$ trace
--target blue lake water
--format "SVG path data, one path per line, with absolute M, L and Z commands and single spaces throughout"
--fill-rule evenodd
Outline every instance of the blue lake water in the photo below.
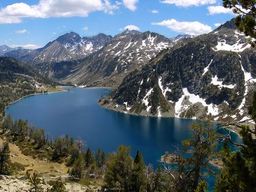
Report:
M 151 164 L 156 167 L 161 156 L 167 151 L 174 151 L 181 143 L 185 139 L 189 138 L 191 134 L 190 126 L 196 121 L 186 119 L 168 118 L 161 118 L 145 117 L 129 115 L 108 110 L 103 108 L 98 105 L 97 101 L 103 96 L 111 92 L 107 89 L 95 88 L 82 89 L 78 88 L 73 88 L 67 92 L 63 92 L 52 94 L 47 94 L 28 97 L 17 102 L 7 108 L 6 113 L 11 115 L 15 119 L 21 119 L 28 120 L 30 124 L 40 128 L 44 128 L 49 137 L 54 137 L 68 135 L 78 139 L 82 139 L 87 147 L 89 147 L 93 150 L 100 148 L 107 152 L 113 152 L 121 145 L 126 145 L 131 147 L 133 156 L 138 149 L 143 153 L 144 159 L 147 164 Z M 232 134 L 233 140 L 238 142 L 239 138 L 234 134 Z

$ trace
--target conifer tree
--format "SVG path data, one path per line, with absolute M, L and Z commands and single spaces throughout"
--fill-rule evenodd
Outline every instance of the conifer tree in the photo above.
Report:
M 133 169 L 131 179 L 131 189 L 132 191 L 136 191 L 141 192 L 146 191 L 147 182 L 146 173 L 146 168 L 142 155 L 138 150 L 133 164 Z
M 95 158 L 97 167 L 102 168 L 105 163 L 106 159 L 106 155 L 105 154 L 102 150 L 98 149 L 95 155 Z
M 0 149 L 0 174 L 5 175 L 9 175 L 10 173 L 10 152 L 9 145 L 8 143 L 4 143 L 2 149 Z
M 95 161 L 94 155 L 90 149 L 88 148 L 85 154 L 84 161 L 85 159 L 85 166 L 88 167 L 92 165 Z
M 30 183 L 31 187 L 29 191 L 32 192 L 43 192 L 43 189 L 41 185 L 42 183 L 42 179 L 39 177 L 38 173 L 34 172 L 32 173 L 26 172 L 27 177 Z
M 183 148 L 182 154 L 174 155 L 173 154 L 172 161 L 176 166 L 176 171 L 174 171 L 174 178 L 169 182 L 173 183 L 173 191 L 180 192 L 186 191 L 187 192 L 193 192 L 198 189 L 199 185 L 204 182 L 203 174 L 203 170 L 210 168 L 210 160 L 215 157 L 216 143 L 217 139 L 217 135 L 215 131 L 210 124 L 203 123 L 197 123 L 192 126 L 192 135 L 190 139 L 184 141 L 183 144 L 184 150 Z
M 120 146 L 116 154 L 112 154 L 109 159 L 107 163 L 107 168 L 105 176 L 105 184 L 106 182 L 105 188 L 108 190 L 113 191 L 117 191 L 130 192 L 132 168 L 132 159 L 130 156 L 130 149 L 124 146 Z
M 229 149 L 228 143 L 225 143 L 224 148 L 222 154 L 224 164 L 220 174 L 218 177 L 216 185 L 216 191 L 219 192 L 237 191 L 238 192 L 248 192 L 246 191 L 255 192 L 256 190 L 256 132 L 256 125 L 253 129 L 247 126 L 239 126 L 241 129 L 240 134 L 242 137 L 243 144 L 235 144 L 240 150 L 234 152 Z M 254 94 L 253 102 L 252 107 L 248 108 L 252 118 L 256 123 L 256 94 Z M 233 144 L 231 140 L 226 140 L 229 141 Z
M 61 180 L 61 178 L 58 179 L 58 180 L 51 182 L 51 187 L 49 191 L 50 192 L 66 192 L 67 191 L 64 184 Z
M 235 14 L 239 14 L 238 15 L 236 18 L 236 24 L 239 30 L 243 32 L 247 35 L 253 37 L 251 38 L 256 38 L 256 1 L 254 0 L 223 0 L 223 3 L 224 7 L 229 8 L 231 8 Z M 256 41 L 254 40 L 255 41 L 251 43 L 255 46 Z
M 71 177 L 75 180 L 79 180 L 83 177 L 85 165 L 84 163 L 84 159 L 82 155 L 79 155 L 78 159 L 74 162 L 73 166 L 69 173 Z

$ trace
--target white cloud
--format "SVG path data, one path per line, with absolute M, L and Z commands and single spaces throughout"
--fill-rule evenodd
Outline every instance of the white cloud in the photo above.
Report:
M 138 26 L 134 25 L 128 25 L 124 27 L 124 30 L 131 30 L 129 31 L 133 30 L 140 31 L 140 28 Z
M 89 29 L 86 25 L 84 28 L 83 26 L 83 31 L 88 31 Z
M 33 5 L 29 5 L 25 3 L 16 3 L 12 4 L 0 9 L 0 23 L 18 23 L 22 22 L 22 19 L 27 17 L 36 18 L 63 17 L 70 17 L 77 16 L 84 17 L 88 16 L 91 12 L 101 11 L 112 14 L 114 10 L 118 9 L 120 4 L 118 3 L 113 4 L 108 0 L 50 0 L 40 0 L 38 4 Z
M 20 29 L 22 30 L 17 30 L 16 33 L 19 34 L 24 34 L 28 32 L 26 29 Z
M 158 10 L 152 10 L 151 13 L 156 14 L 160 13 L 159 12 Z
M 127 7 L 129 10 L 134 11 L 138 8 L 137 7 L 138 0 L 123 0 L 123 5 L 124 3 L 125 7 Z
M 160 2 L 168 4 L 173 4 L 177 6 L 183 7 L 198 6 L 213 4 L 217 3 L 216 2 L 216 0 L 163 0 Z
M 223 24 L 221 23 L 215 23 L 214 26 L 216 27 L 218 27 Z
M 157 25 L 166 27 L 173 31 L 180 33 L 192 35 L 198 35 L 206 33 L 208 33 L 213 30 L 212 29 L 210 26 L 203 24 L 197 21 L 191 21 L 193 22 L 185 21 L 178 21 L 174 19 L 168 19 L 170 20 L 165 20 L 161 22 L 156 23 L 152 23 L 153 25 Z
M 208 8 L 208 12 L 210 15 L 223 14 L 234 14 L 232 10 L 224 7 L 222 6 L 209 6 Z
M 12 44 L 14 45 L 10 45 L 10 47 L 15 48 L 20 47 L 26 49 L 36 49 L 41 47 L 41 46 L 34 44 L 28 44 L 18 45 Z

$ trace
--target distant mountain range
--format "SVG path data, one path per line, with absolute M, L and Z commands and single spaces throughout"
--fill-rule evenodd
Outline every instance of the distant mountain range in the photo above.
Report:
M 140 70 L 144 66 L 152 59 L 163 50 L 174 45 L 173 41 L 163 36 L 156 33 L 148 32 L 143 33 L 136 31 L 128 31 L 128 30 L 112 38 L 110 42 L 103 47 L 103 48 L 87 57 L 81 62 L 79 68 L 75 70 L 75 72 L 71 74 L 63 80 L 66 82 L 70 81 L 80 85 L 96 86 L 100 85 L 101 86 L 115 87 L 118 86 L 125 76 L 131 72 L 135 70 Z
M 43 47 L 35 50 L 21 49 L 11 49 L 6 46 L 2 46 L 11 50 L 6 51 L 1 55 L 13 57 L 17 59 L 35 64 L 42 63 L 51 63 L 63 61 L 67 61 L 79 59 L 84 58 L 90 54 L 100 49 L 107 43 L 111 40 L 112 37 L 103 34 L 99 34 L 95 36 L 91 37 L 81 37 L 77 34 L 73 32 L 65 34 L 59 37 L 55 40 L 49 43 Z
M 59 82 L 81 86 L 102 86 L 111 87 L 115 89 L 110 98 L 104 100 L 103 104 L 112 109 L 135 114 L 159 116 L 167 116 L 226 121 L 243 121 L 248 120 L 247 109 L 256 81 L 256 50 L 252 48 L 247 37 L 237 31 L 233 19 L 210 33 L 195 37 L 187 35 L 183 35 L 170 39 L 154 32 L 125 31 L 113 37 L 104 34 L 100 34 L 92 37 L 81 37 L 73 32 L 63 35 L 39 49 L 34 50 L 20 49 L 13 49 L 6 46 L 0 46 L 0 55 L 5 55 L 30 64 L 33 69 L 45 76 Z
M 169 39 L 156 33 L 133 31 L 127 30 L 113 37 L 102 33 L 92 37 L 81 37 L 77 34 L 73 32 L 63 35 L 41 48 L 34 50 L 23 49 L 19 48 L 13 49 L 6 46 L 1 47 L 1 55 L 15 58 L 18 60 L 28 63 L 40 72 L 40 73 L 53 79 L 74 84 L 91 86 L 96 85 L 117 86 L 128 73 L 136 69 L 137 70 L 141 69 L 146 63 L 164 49 L 172 46 L 180 40 L 189 38 L 191 36 L 179 36 L 174 39 Z

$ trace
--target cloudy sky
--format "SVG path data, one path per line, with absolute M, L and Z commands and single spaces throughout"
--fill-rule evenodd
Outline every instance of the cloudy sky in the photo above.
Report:
M 10 46 L 22 46 L 28 48 L 34 48 L 42 46 L 48 42 L 67 32 L 73 31 L 83 36 L 91 36 L 100 33 L 115 35 L 126 29 L 132 29 L 142 31 L 153 31 L 164 35 L 168 37 L 172 37 L 181 34 L 185 34 L 198 35 L 209 32 L 221 24 L 235 16 L 231 13 L 233 12 L 222 7 L 222 0 L 0 0 L 0 44 L 6 44 Z

